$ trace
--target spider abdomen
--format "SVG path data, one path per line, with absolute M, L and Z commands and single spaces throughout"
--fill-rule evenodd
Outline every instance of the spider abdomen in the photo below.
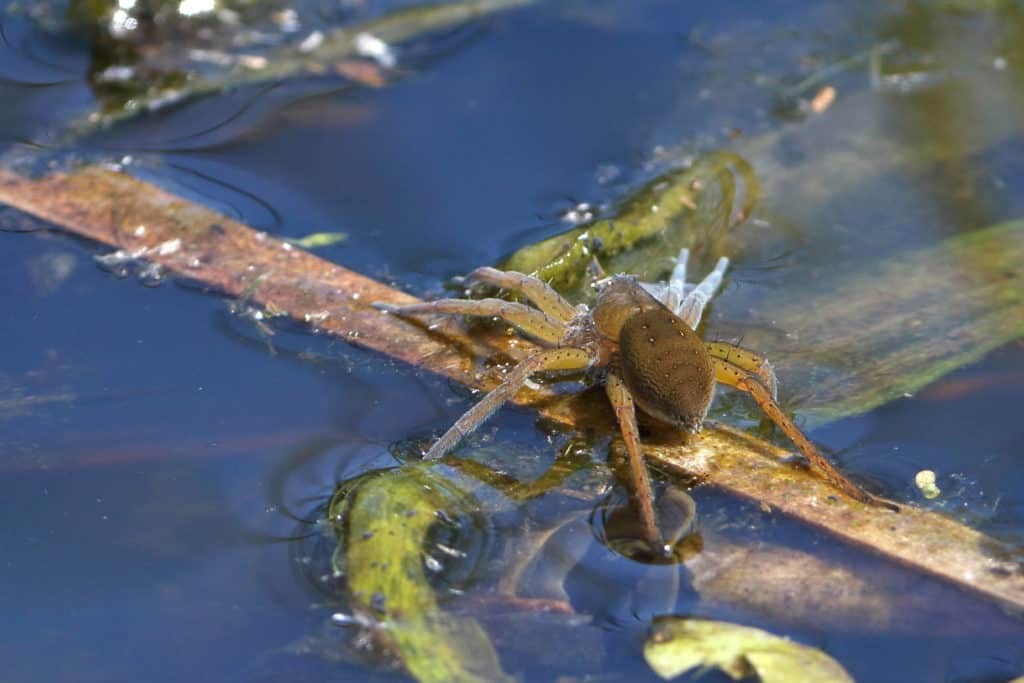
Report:
M 714 386 L 714 369 L 702 341 L 686 323 L 664 307 L 639 311 L 627 319 L 621 328 L 619 338 L 620 366 L 622 377 L 635 402 L 644 412 L 661 421 L 694 432 L 699 430 L 711 399 Z

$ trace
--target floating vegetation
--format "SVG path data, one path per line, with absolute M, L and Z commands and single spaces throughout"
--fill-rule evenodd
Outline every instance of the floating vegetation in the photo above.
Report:
M 758 629 L 725 622 L 692 618 L 664 617 L 656 620 L 644 648 L 645 659 L 655 672 L 664 679 L 671 679 L 691 670 L 720 669 L 735 681 L 754 676 L 763 683 L 853 683 L 853 679 L 840 664 L 820 650 L 793 642 Z
M 486 633 L 473 618 L 444 613 L 435 594 L 434 576 L 445 570 L 445 562 L 462 560 L 470 555 L 451 540 L 431 543 L 438 525 L 453 526 L 452 535 L 473 534 L 470 520 L 479 505 L 429 466 L 407 465 L 401 468 L 370 473 L 339 489 L 329 505 L 329 520 L 339 540 L 334 560 L 335 573 L 345 577 L 355 624 L 373 624 L 368 630 L 375 643 L 396 656 L 411 675 L 422 683 L 454 681 L 461 682 L 512 681 L 502 670 L 495 651 Z
M 941 494 L 941 490 L 937 485 L 935 471 L 926 469 L 918 472 L 915 476 L 914 482 L 923 497 L 930 500 L 936 498 Z
M 687 168 L 672 170 L 652 180 L 624 199 L 612 215 L 587 222 L 563 233 L 518 250 L 500 264 L 501 268 L 535 275 L 562 293 L 577 299 L 582 298 L 589 268 L 595 260 L 608 272 L 631 272 L 648 281 L 658 281 L 670 268 L 681 247 L 689 247 L 699 254 L 714 253 L 717 241 L 733 227 L 746 219 L 761 197 L 760 183 L 749 162 L 734 153 L 722 151 L 703 156 Z
M 307 249 L 312 249 L 330 246 L 343 242 L 348 239 L 348 234 L 337 232 L 320 232 L 311 234 L 298 238 L 285 238 L 284 242 Z

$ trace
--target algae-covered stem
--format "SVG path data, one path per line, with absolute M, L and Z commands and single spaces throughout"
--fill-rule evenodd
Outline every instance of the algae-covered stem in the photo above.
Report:
M 335 570 L 345 575 L 352 608 L 370 623 L 372 631 L 420 683 L 500 683 L 514 680 L 502 671 L 498 656 L 481 626 L 471 617 L 442 613 L 423 559 L 424 541 L 442 511 L 453 520 L 461 511 L 476 505 L 442 476 L 432 472 L 428 464 L 369 473 L 333 497 L 327 517 L 338 537 Z
M 525 246 L 502 261 L 501 268 L 534 275 L 570 298 L 585 298 L 584 286 L 589 266 L 596 259 L 610 272 L 629 272 L 646 279 L 659 278 L 680 247 L 693 247 L 698 235 L 702 238 L 701 248 L 712 248 L 736 225 L 747 217 L 761 198 L 760 182 L 749 163 L 734 152 L 720 151 L 702 156 L 685 168 L 666 171 L 629 194 L 612 212 L 540 242 Z

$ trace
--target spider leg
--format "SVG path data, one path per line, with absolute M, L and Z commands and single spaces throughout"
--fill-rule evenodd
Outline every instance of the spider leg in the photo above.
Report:
M 687 263 L 689 255 L 689 249 L 683 247 L 680 251 L 676 260 L 676 264 L 669 278 L 662 301 L 671 311 L 676 312 L 684 298 L 686 293 L 686 279 Z
M 436 460 L 448 453 L 465 436 L 473 432 L 478 426 L 492 415 L 503 403 L 512 398 L 529 378 L 532 374 L 543 371 L 570 370 L 582 370 L 588 368 L 595 360 L 589 353 L 583 349 L 568 347 L 539 351 L 517 365 L 500 385 L 486 395 L 463 415 L 435 442 L 424 456 L 424 460 Z
M 639 509 L 644 539 L 652 548 L 661 549 L 665 546 L 657 525 L 653 505 L 653 492 L 640 441 L 633 398 L 622 379 L 610 371 L 606 376 L 605 387 L 607 395 L 615 411 L 628 453 L 632 477 L 634 482 L 636 499 Z
M 677 308 L 673 309 L 675 314 L 689 324 L 692 329 L 696 329 L 706 306 L 721 285 L 725 271 L 729 263 L 728 258 L 722 257 L 718 261 L 714 269 L 691 291 L 682 299 Z
M 790 438 L 822 478 L 851 497 L 861 502 L 898 511 L 897 505 L 868 493 L 841 474 L 816 448 L 774 400 L 768 389 L 753 375 L 744 368 L 715 356 L 713 360 L 716 381 L 737 388 L 750 394 L 769 418 Z
M 537 278 L 513 271 L 503 271 L 489 267 L 482 267 L 476 269 L 463 278 L 464 282 L 478 281 L 494 285 L 506 290 L 518 292 L 534 303 L 542 312 L 551 317 L 564 322 L 570 321 L 576 314 L 575 308 L 546 283 Z
M 723 342 L 705 342 L 705 348 L 712 357 L 728 362 L 754 374 L 761 383 L 769 392 L 772 399 L 777 399 L 777 379 L 774 371 L 769 361 L 761 356 L 738 346 Z
M 500 299 L 489 298 L 479 300 L 457 299 L 444 299 L 397 307 L 379 304 L 377 308 L 400 315 L 407 315 L 425 313 L 458 314 L 487 317 L 497 317 L 511 324 L 530 336 L 553 345 L 559 344 L 567 331 L 564 324 L 541 311 L 520 303 L 510 302 Z

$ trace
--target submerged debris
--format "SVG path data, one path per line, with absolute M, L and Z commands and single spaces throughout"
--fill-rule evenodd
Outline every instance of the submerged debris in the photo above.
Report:
M 102 109 L 86 113 L 66 131 L 65 138 L 79 138 L 144 113 L 163 109 L 192 99 L 249 85 L 272 85 L 288 79 L 327 74 L 349 75 L 359 71 L 351 65 L 358 62 L 375 66 L 378 71 L 369 84 L 382 84 L 399 76 L 403 66 L 396 45 L 466 23 L 495 12 L 527 4 L 532 0 L 471 0 L 400 7 L 380 16 L 354 21 L 350 15 L 342 15 L 347 23 L 341 26 L 326 24 L 321 17 L 303 19 L 294 9 L 271 12 L 266 5 L 218 0 L 181 0 L 177 2 L 125 0 L 90 2 L 73 1 L 66 15 L 72 28 L 89 35 L 96 48 L 90 78 Z M 66 26 L 55 26 L 52 30 L 66 30 Z M 366 84 L 367 80 L 356 76 L 355 80 Z

